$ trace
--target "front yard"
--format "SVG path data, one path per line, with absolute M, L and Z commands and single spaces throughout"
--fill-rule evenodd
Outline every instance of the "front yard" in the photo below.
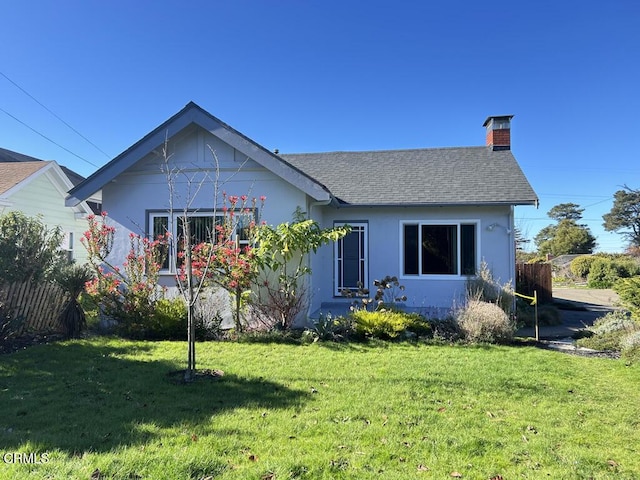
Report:
M 201 380 L 189 385 L 172 383 L 167 373 L 185 367 L 186 342 L 139 342 L 100 338 L 37 346 L 0 357 L 0 412 L 1 478 L 153 479 L 430 478 L 602 478 L 633 479 L 640 470 L 640 370 L 618 361 L 579 357 L 527 347 L 451 346 L 399 343 L 289 345 L 273 343 L 201 343 L 197 345 L 198 368 L 221 369 L 226 373 L 220 380 Z

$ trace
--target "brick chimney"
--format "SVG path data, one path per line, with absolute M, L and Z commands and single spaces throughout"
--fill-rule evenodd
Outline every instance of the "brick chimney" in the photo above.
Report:
M 510 140 L 510 122 L 514 115 L 506 115 L 504 116 L 491 116 L 486 119 L 483 125 L 486 129 L 486 145 L 495 151 L 502 150 L 510 150 L 511 143 Z

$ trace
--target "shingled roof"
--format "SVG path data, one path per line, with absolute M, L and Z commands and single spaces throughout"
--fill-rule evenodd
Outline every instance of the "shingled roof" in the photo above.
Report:
M 34 161 L 20 161 L 0 162 L 0 195 L 3 194 L 26 179 L 39 170 L 47 166 L 49 162 L 36 160 Z
M 26 162 L 43 161 L 40 159 L 23 154 L 9 150 L 4 148 L 0 148 L 0 163 L 9 162 Z
M 27 162 L 47 162 L 44 160 L 40 159 L 6 149 L 0 147 L 0 163 Z M 84 180 L 84 177 L 72 170 L 64 166 L 60 165 L 60 167 L 74 186 L 80 183 Z
M 445 148 L 352 152 L 340 152 L 297 154 L 282 154 L 281 157 L 325 186 L 341 206 L 420 205 L 536 205 L 538 199 L 510 150 L 495 151 L 488 147 Z

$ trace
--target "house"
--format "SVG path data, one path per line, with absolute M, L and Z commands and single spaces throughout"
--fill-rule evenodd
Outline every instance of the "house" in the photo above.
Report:
M 43 223 L 49 228 L 60 226 L 64 232 L 63 249 L 67 251 L 70 258 L 82 263 L 87 259 L 86 251 L 79 241 L 87 226 L 86 216 L 92 212 L 88 203 L 83 201 L 71 207 L 65 206 L 65 198 L 68 192 L 74 185 L 70 177 L 78 183 L 84 179 L 70 170 L 60 166 L 54 161 L 45 161 L 5 149 L 0 148 L 0 214 L 18 210 L 29 216 L 41 216 Z
M 172 197 L 174 211 L 188 210 L 194 216 L 212 219 L 213 175 L 216 161 L 224 190 L 232 194 L 268 197 L 260 218 L 271 224 L 289 221 L 298 206 L 323 227 L 345 224 L 352 226 L 352 233 L 334 245 L 323 247 L 311 257 L 310 313 L 346 305 L 350 301 L 341 297 L 341 290 L 362 284 L 370 286 L 375 279 L 394 274 L 406 288 L 407 308 L 449 308 L 464 297 L 466 281 L 473 276 L 482 261 L 487 263 L 495 278 L 507 283 L 515 277 L 514 206 L 537 205 L 538 199 L 510 150 L 510 116 L 490 117 L 485 121 L 486 145 L 474 147 L 358 152 L 337 152 L 284 155 L 269 151 L 193 103 L 190 104 L 71 190 L 66 203 L 72 207 L 101 192 L 104 208 L 120 233 L 114 245 L 114 261 L 124 260 L 128 247 L 128 232 L 155 234 L 172 224 L 169 211 Z M 174 195 L 170 195 L 166 174 L 167 170 L 182 172 L 172 183 Z

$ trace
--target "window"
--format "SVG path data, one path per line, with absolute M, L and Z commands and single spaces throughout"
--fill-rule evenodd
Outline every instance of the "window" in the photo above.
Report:
M 335 226 L 351 225 L 351 232 L 334 243 L 334 267 L 335 277 L 334 284 L 335 288 L 334 295 L 339 296 L 344 289 L 357 290 L 360 285 L 368 287 L 368 250 L 367 223 L 336 223 Z
M 172 265 L 181 265 L 180 260 L 175 260 L 175 252 L 181 252 L 183 243 L 185 228 L 183 221 L 183 213 L 174 213 L 172 217 L 166 213 L 149 213 L 149 226 L 150 236 L 155 238 L 166 233 L 171 233 L 171 241 L 162 266 L 162 270 L 172 270 Z M 214 216 L 213 212 L 199 212 L 189 212 L 187 217 L 192 246 L 193 245 L 212 241 L 215 235 L 215 226 L 221 223 L 223 218 L 222 213 Z M 246 215 L 240 215 L 235 218 L 239 221 L 236 230 L 236 236 L 239 246 L 249 245 L 249 221 Z
M 63 250 L 66 257 L 69 262 L 72 262 L 74 259 L 74 232 L 65 232 L 64 235 L 60 249 L 61 248 Z
M 403 274 L 407 276 L 438 275 L 474 275 L 476 271 L 477 245 L 476 234 L 477 227 L 475 223 L 444 223 L 438 224 L 414 222 L 404 222 L 401 229 L 402 235 L 402 254 Z

